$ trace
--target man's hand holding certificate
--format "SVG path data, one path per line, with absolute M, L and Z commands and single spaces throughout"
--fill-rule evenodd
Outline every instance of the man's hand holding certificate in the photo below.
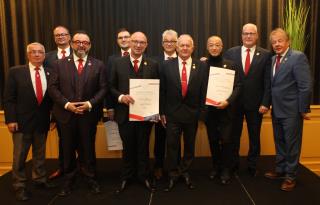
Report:
M 233 70 L 216 67 L 210 67 L 209 78 L 207 92 L 206 101 L 206 105 L 209 105 L 219 107 L 223 110 L 228 104 L 227 99 L 229 98 L 232 93 L 233 89 L 235 75 L 235 71 Z
M 129 95 L 134 99 L 134 103 L 130 103 L 129 108 L 129 121 L 159 121 L 159 86 L 160 82 L 159 79 L 130 79 L 130 86 Z

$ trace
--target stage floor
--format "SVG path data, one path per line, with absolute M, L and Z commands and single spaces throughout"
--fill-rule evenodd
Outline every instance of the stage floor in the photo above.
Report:
M 279 189 L 281 181 L 267 179 L 262 176 L 264 172 L 273 168 L 273 164 L 274 157 L 269 157 L 261 157 L 259 164 L 259 175 L 253 178 L 246 173 L 245 159 L 241 158 L 241 166 L 238 176 L 235 176 L 230 185 L 221 185 L 218 180 L 209 180 L 208 175 L 211 163 L 209 158 L 197 158 L 192 165 L 191 173 L 192 179 L 196 187 L 196 190 L 188 190 L 183 182 L 179 182 L 169 194 L 162 191 L 165 185 L 165 181 L 159 181 L 157 185 L 157 191 L 151 194 L 141 185 L 135 182 L 129 185 L 125 192 L 119 195 L 115 195 L 114 192 L 119 183 L 119 178 L 121 163 L 121 159 L 98 159 L 97 163 L 99 179 L 102 187 L 102 194 L 98 195 L 93 195 L 89 193 L 87 185 L 81 177 L 78 177 L 75 185 L 75 189 L 69 197 L 60 197 L 55 194 L 59 191 L 58 187 L 49 191 L 36 189 L 29 183 L 28 188 L 32 194 L 32 198 L 26 202 L 16 202 L 11 184 L 11 171 L 0 178 L 0 203 L 3 205 L 20 204 L 45 205 L 71 205 L 69 204 L 83 205 L 87 204 L 94 205 L 98 204 L 115 205 L 191 205 L 197 204 L 202 205 L 279 205 L 301 205 L 320 204 L 320 177 L 301 165 L 299 171 L 296 189 L 291 192 L 284 192 Z M 50 174 L 57 166 L 57 160 L 47 160 L 47 166 Z M 60 180 L 56 180 L 57 185 L 63 182 Z M 28 163 L 28 169 L 30 173 L 30 163 Z

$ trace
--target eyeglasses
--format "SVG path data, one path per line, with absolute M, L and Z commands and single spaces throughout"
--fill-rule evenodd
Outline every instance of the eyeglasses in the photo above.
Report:
M 178 42 L 176 41 L 163 41 L 163 43 L 168 44 L 174 44 Z
M 59 34 L 54 34 L 55 37 L 64 37 L 70 35 L 67 33 L 63 33 Z
M 252 36 L 257 34 L 253 32 L 252 32 L 245 32 L 241 34 L 244 36 L 250 36 L 248 35 Z
M 148 43 L 144 41 L 142 41 L 132 40 L 131 42 L 136 45 L 140 44 L 141 45 L 145 45 Z
M 45 52 L 41 50 L 32 50 L 28 52 L 29 54 L 33 55 L 37 55 L 38 54 L 43 55 Z
M 75 40 L 77 41 L 72 41 L 73 43 L 79 46 L 81 45 L 81 44 L 85 46 L 89 46 L 91 43 L 88 41 L 83 41 Z
M 121 39 L 127 39 L 131 37 L 129 36 L 120 36 L 118 37 L 119 41 Z

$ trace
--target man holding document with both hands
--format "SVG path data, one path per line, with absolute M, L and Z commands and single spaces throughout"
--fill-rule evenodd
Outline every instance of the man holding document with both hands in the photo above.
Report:
M 217 36 L 212 36 L 208 38 L 207 45 L 207 49 L 209 53 L 209 56 L 207 60 L 208 74 L 209 78 L 208 82 L 206 104 L 208 106 L 205 120 L 212 158 L 212 170 L 208 178 L 212 179 L 219 177 L 222 184 L 226 184 L 230 183 L 231 177 L 231 173 L 234 141 L 232 137 L 233 119 L 235 115 L 236 109 L 235 105 L 239 96 L 241 89 L 241 83 L 239 77 L 239 73 L 237 68 L 232 61 L 224 59 L 222 55 L 223 44 L 221 38 Z
M 111 74 L 110 83 L 110 89 L 111 93 L 118 101 L 115 106 L 115 121 L 118 123 L 120 135 L 123 145 L 123 167 L 121 177 L 121 182 L 119 187 L 115 193 L 121 193 L 127 188 L 128 184 L 133 177 L 137 176 L 138 180 L 150 191 L 154 191 L 154 188 L 149 178 L 149 138 L 152 126 L 152 122 L 148 118 L 151 116 L 157 116 L 159 107 L 156 107 L 159 100 L 159 83 L 158 64 L 152 60 L 144 56 L 144 52 L 147 46 L 147 38 L 143 32 L 136 32 L 131 35 L 130 45 L 131 51 L 130 55 L 118 59 L 114 62 Z M 148 111 L 142 114 L 141 111 Z M 148 92 L 149 95 L 144 94 Z

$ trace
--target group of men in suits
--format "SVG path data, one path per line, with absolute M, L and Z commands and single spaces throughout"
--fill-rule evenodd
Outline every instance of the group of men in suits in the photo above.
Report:
M 59 26 L 54 29 L 54 36 L 58 49 L 48 53 L 45 60 L 45 49 L 40 43 L 30 43 L 27 48 L 28 65 L 10 68 L 5 91 L 5 116 L 8 129 L 12 132 L 14 145 L 13 176 L 13 185 L 18 200 L 28 200 L 30 196 L 26 188 L 25 162 L 30 145 L 33 144 L 33 180 L 37 186 L 48 188 L 55 187 L 47 179 L 44 167 L 45 155 L 45 143 L 50 121 L 50 109 L 57 124 L 59 139 L 59 169 L 50 177 L 64 176 L 64 183 L 58 195 L 66 196 L 71 193 L 78 169 L 87 181 L 91 192 L 97 194 L 101 192 L 96 173 L 95 138 L 97 123 L 102 116 L 103 100 L 107 100 L 108 117 L 118 123 L 120 135 L 123 143 L 123 164 L 120 187 L 115 192 L 120 193 L 126 189 L 130 181 L 135 177 L 150 191 L 156 190 L 149 169 L 149 139 L 153 122 L 129 122 L 129 104 L 136 102 L 129 93 L 129 79 L 160 79 L 160 123 L 156 123 L 155 168 L 155 176 L 161 178 L 166 150 L 169 179 L 165 191 L 172 191 L 179 178 L 183 178 L 189 190 L 195 188 L 190 176 L 189 169 L 194 158 L 196 136 L 200 114 L 204 112 L 212 156 L 213 169 L 210 175 L 211 180 L 219 175 L 223 184 L 229 184 L 232 175 L 239 167 L 239 150 L 243 119 L 246 118 L 249 136 L 248 171 L 254 177 L 257 173 L 257 161 L 260 154 L 260 132 L 263 114 L 267 112 L 272 104 L 272 115 L 276 148 L 276 170 L 265 173 L 265 177 L 272 179 L 284 178 L 280 188 L 285 191 L 290 191 L 296 186 L 296 176 L 301 146 L 303 119 L 308 119 L 311 90 L 311 76 L 307 59 L 303 53 L 291 49 L 289 37 L 283 29 L 275 29 L 270 35 L 270 40 L 276 56 L 271 57 L 271 53 L 257 46 L 258 32 L 255 24 L 245 24 L 242 30 L 242 39 L 243 45 L 231 48 L 223 55 L 222 50 L 223 46 L 222 39 L 217 36 L 210 37 L 207 42 L 208 58 L 202 62 L 193 57 L 194 43 L 192 37 L 186 33 L 179 36 L 172 30 L 166 30 L 162 36 L 164 52 L 162 56 L 154 60 L 146 56 L 145 51 L 148 45 L 147 36 L 141 32 L 136 32 L 131 35 L 127 30 L 120 30 L 117 34 L 117 42 L 121 50 L 121 55 L 110 56 L 107 69 L 102 62 L 89 55 L 91 44 L 89 35 L 83 31 L 75 32 L 71 39 L 69 31 L 65 27 Z M 212 106 L 205 106 L 206 93 L 210 66 L 220 67 L 236 71 L 233 91 L 229 98 Z M 183 156 L 181 159 L 180 148 L 181 135 L 184 143 Z

